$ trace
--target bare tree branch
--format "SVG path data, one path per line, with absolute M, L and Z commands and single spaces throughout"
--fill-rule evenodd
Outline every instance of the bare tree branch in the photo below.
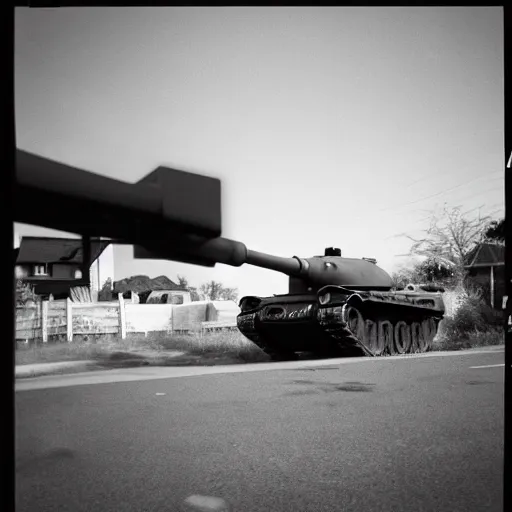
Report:
M 483 216 L 478 208 L 478 215 L 471 217 L 467 215 L 476 210 L 476 208 L 463 213 L 460 206 L 450 208 L 445 204 L 440 214 L 436 212 L 431 212 L 429 226 L 421 237 L 414 237 L 405 233 L 406 238 L 413 242 L 410 251 L 410 255 L 420 255 L 426 257 L 428 261 L 421 264 L 424 272 L 428 270 L 432 276 L 432 269 L 439 265 L 449 269 L 454 269 L 454 273 L 461 278 L 465 275 L 464 265 L 470 252 L 480 243 L 484 240 L 490 226 L 500 225 L 496 220 L 493 225 L 489 215 Z

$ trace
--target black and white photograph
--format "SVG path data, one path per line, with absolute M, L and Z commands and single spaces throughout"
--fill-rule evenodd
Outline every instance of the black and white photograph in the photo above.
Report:
M 505 247 L 505 174 L 510 171 L 505 148 L 505 13 L 500 6 L 149 6 L 141 7 L 14 7 L 14 83 L 15 165 L 13 242 L 14 498 L 17 512 L 497 512 L 504 510 L 505 338 L 512 331 Z

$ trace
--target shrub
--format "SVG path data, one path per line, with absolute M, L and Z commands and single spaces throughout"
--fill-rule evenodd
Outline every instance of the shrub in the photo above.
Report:
M 30 302 L 36 302 L 40 301 L 40 297 L 35 294 L 34 287 L 28 283 L 20 279 L 16 281 L 15 298 L 16 296 L 16 305 L 24 305 Z
M 453 350 L 481 346 L 501 344 L 503 340 L 503 322 L 504 316 L 502 311 L 493 310 L 483 299 L 481 292 L 476 288 L 467 287 L 465 290 L 459 306 L 452 317 L 446 318 L 441 322 L 438 341 L 438 349 Z
M 484 305 L 479 297 L 473 294 L 469 294 L 464 298 L 462 303 L 456 311 L 453 318 L 453 327 L 458 334 L 463 335 L 473 332 L 486 330 L 486 323 L 483 311 Z

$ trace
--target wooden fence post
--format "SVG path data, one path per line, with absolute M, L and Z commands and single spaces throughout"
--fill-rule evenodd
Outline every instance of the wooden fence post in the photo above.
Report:
M 43 300 L 45 301 L 42 301 L 42 312 L 41 321 L 42 337 L 42 341 L 47 343 L 48 339 L 48 307 L 49 303 L 47 300 Z
M 119 333 L 121 337 L 121 339 L 125 339 L 126 337 L 126 323 L 125 308 L 124 299 L 122 293 L 118 293 L 119 307 Z
M 72 302 L 69 296 L 66 300 L 66 318 L 67 336 L 67 340 L 68 342 L 72 342 L 73 338 L 73 326 L 72 319 L 73 321 L 72 310 Z

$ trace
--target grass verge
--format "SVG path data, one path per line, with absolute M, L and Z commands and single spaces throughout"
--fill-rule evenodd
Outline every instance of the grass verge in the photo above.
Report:
M 16 353 L 16 366 L 46 363 L 81 361 L 90 363 L 73 367 L 49 369 L 47 374 L 75 373 L 82 371 L 101 370 L 147 366 L 206 366 L 269 362 L 270 357 L 237 331 L 223 331 L 202 336 L 196 335 L 166 335 L 166 333 L 134 336 L 121 340 L 114 337 L 88 340 L 78 339 L 72 342 L 52 342 L 44 343 L 38 342 L 28 345 L 20 344 Z M 503 328 L 493 326 L 484 331 L 477 330 L 455 334 L 449 325 L 441 326 L 439 336 L 433 347 L 433 351 L 449 351 L 504 344 Z
M 451 336 L 444 334 L 441 330 L 438 340 L 435 341 L 433 345 L 433 350 L 442 351 L 448 351 L 461 350 L 481 347 L 501 345 L 504 344 L 504 329 L 500 327 L 492 327 L 485 331 L 478 331 L 462 333 L 456 336 Z
M 78 339 L 70 343 L 61 341 L 44 343 L 37 342 L 26 345 L 19 345 L 16 354 L 16 365 L 22 365 L 74 361 L 95 361 L 94 369 L 102 368 L 106 369 L 145 366 L 173 366 L 239 364 L 269 361 L 269 357 L 237 331 L 226 331 L 204 335 L 177 335 L 155 334 L 135 336 L 122 340 L 111 337 L 85 341 Z

